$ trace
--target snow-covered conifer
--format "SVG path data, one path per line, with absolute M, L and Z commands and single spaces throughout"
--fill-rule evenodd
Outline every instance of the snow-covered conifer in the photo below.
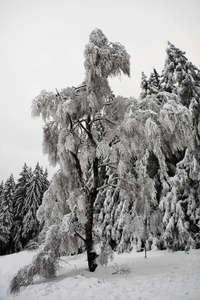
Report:
M 0 195 L 1 195 L 3 191 L 4 185 L 3 180 L 0 185 Z
M 148 89 L 147 93 L 150 95 L 152 94 L 156 94 L 160 91 L 161 91 L 160 77 L 158 73 L 154 67 L 152 74 L 151 72 L 150 77 L 148 81 Z
M 41 168 L 38 162 L 32 174 L 32 175 L 27 183 L 26 194 L 26 196 L 24 200 L 23 215 L 23 229 L 22 236 L 24 240 L 24 244 L 27 244 L 28 241 L 37 236 L 39 229 L 39 224 L 37 219 L 36 216 L 37 211 L 42 202 L 43 192 L 43 173 Z
M 147 77 L 144 72 L 142 72 L 141 83 L 140 85 L 141 89 L 140 97 L 138 98 L 143 99 L 147 96 L 148 83 L 148 81 Z
M 14 223 L 12 235 L 13 243 L 12 247 L 12 251 L 16 252 L 22 250 L 24 246 L 24 240 L 22 236 L 23 226 L 23 220 L 25 213 L 26 215 L 25 200 L 27 195 L 27 191 L 28 183 L 32 175 L 30 172 L 30 170 L 26 164 L 25 163 L 19 175 L 20 176 L 16 184 L 16 186 L 14 196 L 13 212 L 14 214 Z
M 167 55 L 164 68 L 162 74 L 162 89 L 168 92 L 173 93 L 171 92 L 178 94 L 183 105 L 189 106 L 193 97 L 195 99 L 198 101 L 200 94 L 200 73 L 199 69 L 190 62 L 188 60 L 185 55 L 185 52 L 182 51 L 169 42 L 168 41 L 168 46 L 166 50 Z
M 13 175 L 11 174 L 9 178 L 5 183 L 4 188 L 1 194 L 0 199 L 1 197 L 0 204 L 0 209 L 1 207 L 0 214 L 0 254 L 5 254 L 10 253 L 11 237 L 11 231 L 13 224 L 13 203 L 15 187 L 15 184 Z

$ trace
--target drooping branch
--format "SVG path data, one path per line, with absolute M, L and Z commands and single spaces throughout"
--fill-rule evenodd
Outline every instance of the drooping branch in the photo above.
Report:
M 136 188 L 135 184 L 131 182 L 129 182 L 121 177 L 115 177 L 113 178 L 106 184 L 102 186 L 97 189 L 99 191 L 104 189 L 110 186 L 114 188 L 119 187 L 121 186 L 118 184 L 112 184 L 113 181 L 117 180 L 121 180 L 127 184 L 133 186 L 135 188 Z M 139 197 L 139 195 L 135 193 L 138 197 Z

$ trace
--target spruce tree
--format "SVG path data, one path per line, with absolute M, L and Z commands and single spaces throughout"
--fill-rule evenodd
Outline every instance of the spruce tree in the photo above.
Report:
M 185 52 L 179 49 L 169 42 L 168 41 L 168 46 L 166 50 L 167 55 L 164 68 L 162 74 L 162 86 L 163 90 L 171 93 L 175 93 L 179 95 L 181 103 L 189 108 L 192 98 L 193 98 L 199 101 L 200 93 L 200 70 L 190 62 L 188 60 L 185 55 Z
M 0 254 L 7 254 L 11 252 L 11 235 L 12 231 L 11 231 L 13 224 L 13 203 L 15 187 L 15 184 L 13 175 L 11 175 L 7 181 L 5 183 L 4 188 L 1 194 L 0 199 L 1 199 L 0 204 L 1 208 L 0 213 Z
M 158 73 L 154 67 L 152 74 L 151 72 L 150 77 L 148 81 L 148 92 L 147 90 L 148 95 L 155 94 L 156 94 L 160 91 L 161 91 L 160 77 Z
M 143 99 L 147 96 L 148 82 L 147 77 L 144 72 L 142 72 L 141 83 L 140 85 L 141 89 L 140 97 L 138 98 Z
M 25 206 L 25 200 L 27 196 L 27 191 L 28 183 L 32 175 L 30 171 L 30 170 L 26 164 L 25 163 L 20 174 L 18 175 L 20 176 L 16 185 L 16 187 L 14 195 L 14 205 L 13 207 L 14 217 L 13 236 L 13 242 L 12 251 L 15 252 L 22 250 L 25 245 L 24 244 L 24 240 L 22 236 L 23 226 L 23 220 L 24 216 L 27 212 L 27 210 Z
M 26 196 L 24 200 L 23 217 L 23 230 L 22 234 L 24 245 L 25 245 L 32 239 L 36 237 L 39 231 L 39 224 L 37 219 L 36 216 L 37 211 L 42 202 L 43 192 L 43 173 L 41 168 L 38 162 L 32 174 L 32 175 L 27 183 L 26 194 Z
M 188 202 L 191 209 L 193 203 L 194 207 L 198 207 L 198 198 L 194 201 L 195 197 L 191 195 L 191 198 L 181 204 L 184 198 L 175 198 L 175 194 L 174 189 L 177 184 L 176 175 L 185 188 L 190 186 L 192 182 L 193 166 L 198 170 L 198 164 L 195 158 L 194 133 L 191 113 L 189 109 L 181 104 L 178 95 L 165 92 L 160 92 L 157 94 L 153 94 L 143 99 L 133 101 L 129 106 L 122 121 L 119 137 L 124 142 L 120 144 L 120 159 L 118 163 L 118 176 L 122 176 L 124 183 L 124 187 L 121 182 L 118 191 L 112 191 L 113 185 L 110 190 L 106 195 L 103 210 L 100 214 L 103 231 L 106 239 L 120 252 L 132 249 L 136 244 L 138 249 L 142 247 L 148 248 L 152 240 L 152 236 L 157 238 L 157 244 L 159 248 L 170 247 L 174 249 L 182 249 L 184 243 L 190 245 L 195 245 L 196 234 L 190 234 L 190 227 L 197 231 L 199 216 L 190 210 L 190 214 L 193 215 L 193 222 L 188 213 Z M 181 175 L 180 167 L 187 163 L 191 166 L 190 172 L 185 172 L 191 177 L 187 179 L 187 186 Z M 171 239 L 179 241 L 171 245 L 169 240 L 166 234 L 172 223 L 169 218 L 174 215 L 174 231 L 172 230 Z M 182 189 L 179 184 L 176 188 L 176 194 L 182 197 L 185 197 Z M 172 207 L 171 203 L 173 199 L 174 203 Z M 186 156 L 187 152 L 191 155 Z M 130 183 L 128 189 L 127 183 Z
M 4 185 L 3 180 L 0 185 L 0 195 L 1 195 L 3 191 Z

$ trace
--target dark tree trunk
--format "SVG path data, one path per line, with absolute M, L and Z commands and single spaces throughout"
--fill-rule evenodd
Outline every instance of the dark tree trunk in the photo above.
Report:
M 85 241 L 87 253 L 87 257 L 88 263 L 89 271 L 94 272 L 97 266 L 96 262 L 96 258 L 97 256 L 95 251 L 93 248 L 94 244 L 93 237 L 93 231 L 92 233 L 93 227 L 93 214 L 94 210 L 93 206 L 94 202 L 93 198 L 93 194 L 91 193 L 88 198 L 87 215 L 87 221 L 85 225 Z
M 98 160 L 96 157 L 93 162 L 93 172 L 94 178 L 93 183 L 93 187 L 89 193 L 88 194 L 87 213 L 86 218 L 87 216 L 87 221 L 85 225 L 85 238 L 86 236 L 85 242 L 87 251 L 87 255 L 89 271 L 94 272 L 97 266 L 96 260 L 97 256 L 97 255 L 93 247 L 94 246 L 93 233 L 93 222 L 94 208 L 94 204 L 96 197 L 98 193 L 97 189 L 98 187 Z

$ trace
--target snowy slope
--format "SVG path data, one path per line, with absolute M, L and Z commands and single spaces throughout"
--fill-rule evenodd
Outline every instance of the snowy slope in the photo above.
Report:
M 148 258 L 144 259 L 144 253 L 138 253 L 134 252 L 127 254 L 115 255 L 114 261 L 109 263 L 108 267 L 99 266 L 94 274 L 87 271 L 87 264 L 85 254 L 69 257 L 63 257 L 60 265 L 61 267 L 56 278 L 49 280 L 42 278 L 36 278 L 33 285 L 21 289 L 21 291 L 17 296 L 13 296 L 8 293 L 9 282 L 18 269 L 30 262 L 35 252 L 24 251 L 19 253 L 0 257 L 0 300 L 7 300 L 11 299 L 20 300 L 34 300 L 38 299 L 51 300 L 71 300 L 100 299 L 107 300 L 118 299 L 123 300 L 127 299 L 136 300 L 149 299 L 176 300 L 195 300 L 200 299 L 200 250 L 192 250 L 189 254 L 182 252 L 170 253 L 166 251 L 154 251 L 148 252 Z M 114 274 L 118 270 L 122 269 L 123 265 L 125 268 L 125 272 Z

